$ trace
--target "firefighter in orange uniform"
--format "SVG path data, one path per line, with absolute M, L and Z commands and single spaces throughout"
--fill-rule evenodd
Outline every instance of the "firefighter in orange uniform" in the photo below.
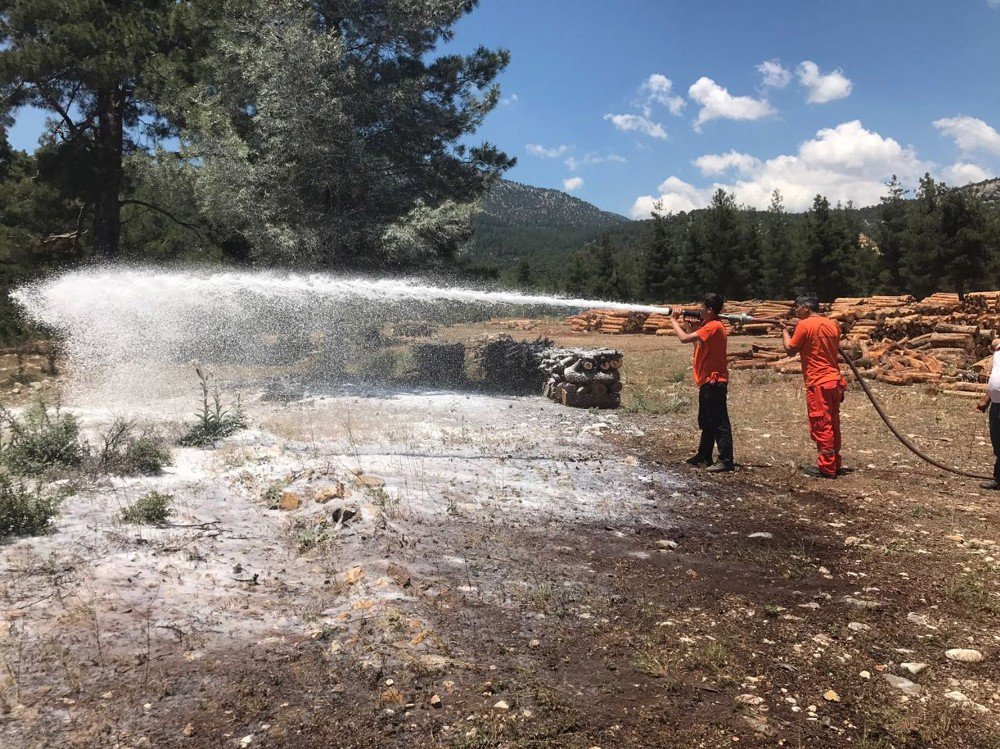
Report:
M 699 389 L 698 425 L 701 430 L 700 444 L 697 453 L 686 461 L 690 464 L 699 467 L 707 467 L 709 472 L 717 473 L 735 471 L 732 430 L 727 407 L 728 372 L 727 361 L 727 335 L 725 327 L 718 317 L 724 302 L 720 295 L 712 293 L 705 296 L 701 312 L 701 325 L 694 332 L 686 332 L 678 322 L 681 312 L 679 308 L 674 309 L 671 320 L 674 331 L 680 343 L 695 343 L 693 362 L 694 377 Z M 713 463 L 713 448 L 717 443 L 719 462 Z
M 784 348 L 790 356 L 799 353 L 805 383 L 807 408 L 810 426 L 810 435 L 818 450 L 817 466 L 803 466 L 803 472 L 815 477 L 833 479 L 842 471 L 841 456 L 840 406 L 847 384 L 840 373 L 838 355 L 841 330 L 836 322 L 817 313 L 819 306 L 817 296 L 810 294 L 797 297 L 795 304 L 795 313 L 799 320 L 792 335 L 787 325 L 782 324 Z

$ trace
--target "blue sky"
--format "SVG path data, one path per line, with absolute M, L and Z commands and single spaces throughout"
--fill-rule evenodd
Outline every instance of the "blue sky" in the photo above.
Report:
M 482 0 L 479 8 L 461 22 L 449 50 L 468 51 L 480 45 L 509 48 L 513 60 L 501 79 L 504 100 L 473 140 L 488 139 L 519 159 L 508 178 L 533 185 L 564 189 L 605 209 L 642 218 L 661 199 L 664 210 L 686 210 L 704 205 L 718 184 L 734 191 L 741 202 L 764 207 L 774 187 L 781 189 L 790 210 L 805 210 L 819 191 L 834 200 L 876 203 L 890 174 L 897 173 L 910 186 L 926 170 L 954 185 L 1000 175 L 1000 0 L 840 0 L 836 2 L 757 0 Z M 9 134 L 15 147 L 34 149 L 43 121 L 37 113 L 24 113 Z
M 790 209 L 805 209 L 818 191 L 833 199 L 871 205 L 882 193 L 882 185 L 894 171 L 909 185 L 926 170 L 954 185 L 1000 175 L 1000 0 L 839 0 L 835 2 L 608 0 L 486 0 L 458 26 L 452 49 L 467 50 L 480 45 L 509 48 L 513 60 L 500 80 L 505 102 L 491 114 L 478 135 L 519 158 L 507 177 L 527 184 L 563 189 L 609 210 L 641 217 L 659 197 L 668 211 L 703 206 L 716 184 L 732 188 L 742 202 L 765 207 L 772 189 L 780 188 Z

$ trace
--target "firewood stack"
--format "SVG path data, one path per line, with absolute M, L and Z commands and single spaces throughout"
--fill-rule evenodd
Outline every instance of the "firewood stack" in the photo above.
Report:
M 958 295 L 954 293 L 937 292 L 925 298 L 918 303 L 915 309 L 918 313 L 925 314 L 949 314 L 957 311 L 961 304 Z
M 487 339 L 474 349 L 472 356 L 473 360 L 481 371 L 483 384 L 492 391 L 516 394 L 538 393 L 547 379 L 545 374 L 540 369 L 540 365 L 554 345 L 552 340 L 540 337 L 532 341 L 524 341 L 516 340 L 506 333 Z
M 614 349 L 585 350 L 581 349 L 549 349 L 539 365 L 540 370 L 548 376 L 543 388 L 543 395 L 567 406 L 578 407 L 616 408 L 620 405 L 622 352 Z
M 597 332 L 611 334 L 634 334 L 643 332 L 643 328 L 648 316 L 646 312 L 627 311 L 607 309 L 593 309 L 565 318 L 571 329 L 577 332 Z

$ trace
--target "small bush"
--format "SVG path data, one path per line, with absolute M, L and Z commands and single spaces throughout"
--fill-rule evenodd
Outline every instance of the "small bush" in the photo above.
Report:
M 6 475 L 0 474 L 0 537 L 27 535 L 38 535 L 46 531 L 60 504 L 58 499 L 47 497 L 20 481 L 16 482 Z
M 120 522 L 134 524 L 159 525 L 164 524 L 173 512 L 171 505 L 173 499 L 173 495 L 159 493 L 155 491 L 151 491 L 123 509 L 119 514 Z
M 171 461 L 170 453 L 161 437 L 155 433 L 147 432 L 136 435 L 136 424 L 132 420 L 117 418 L 101 435 L 101 445 L 100 452 L 96 457 L 96 469 L 101 472 L 127 476 L 159 474 L 164 466 L 169 465 Z
M 78 466 L 83 458 L 83 449 L 79 439 L 79 426 L 75 416 L 61 412 L 58 405 L 51 409 L 41 400 L 35 400 L 25 411 L 21 417 L 16 417 L 5 411 L 0 414 L 6 432 L 1 442 L 0 458 L 12 473 L 20 475 L 38 475 L 51 469 Z
M 202 393 L 202 402 L 200 410 L 196 413 L 197 421 L 181 439 L 179 445 L 201 447 L 212 445 L 218 440 L 226 437 L 246 427 L 247 423 L 238 396 L 234 407 L 228 408 L 223 406 L 221 392 L 217 382 L 213 381 L 212 375 L 196 364 L 195 369 L 198 376 Z
M 372 351 L 369 355 L 360 357 L 357 363 L 357 374 L 363 380 L 370 382 L 375 382 L 391 380 L 395 372 L 397 361 L 397 356 L 393 350 Z

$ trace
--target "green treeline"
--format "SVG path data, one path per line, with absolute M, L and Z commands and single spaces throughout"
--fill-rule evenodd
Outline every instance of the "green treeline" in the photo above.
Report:
M 767 211 L 738 206 L 733 195 L 719 189 L 707 209 L 687 214 L 653 216 L 636 248 L 629 248 L 631 233 L 619 244 L 613 231 L 573 253 L 560 269 L 532 279 L 534 283 L 571 294 L 603 299 L 658 301 L 692 299 L 708 291 L 716 291 L 731 299 L 790 298 L 804 290 L 815 290 L 824 301 L 840 296 L 910 293 L 919 298 L 939 290 L 961 293 L 972 290 L 1000 288 L 1000 207 L 988 204 L 968 190 L 950 189 L 926 174 L 910 200 L 894 176 L 879 206 L 866 209 L 831 204 L 825 197 L 817 196 L 807 214 L 788 214 L 777 190 Z

